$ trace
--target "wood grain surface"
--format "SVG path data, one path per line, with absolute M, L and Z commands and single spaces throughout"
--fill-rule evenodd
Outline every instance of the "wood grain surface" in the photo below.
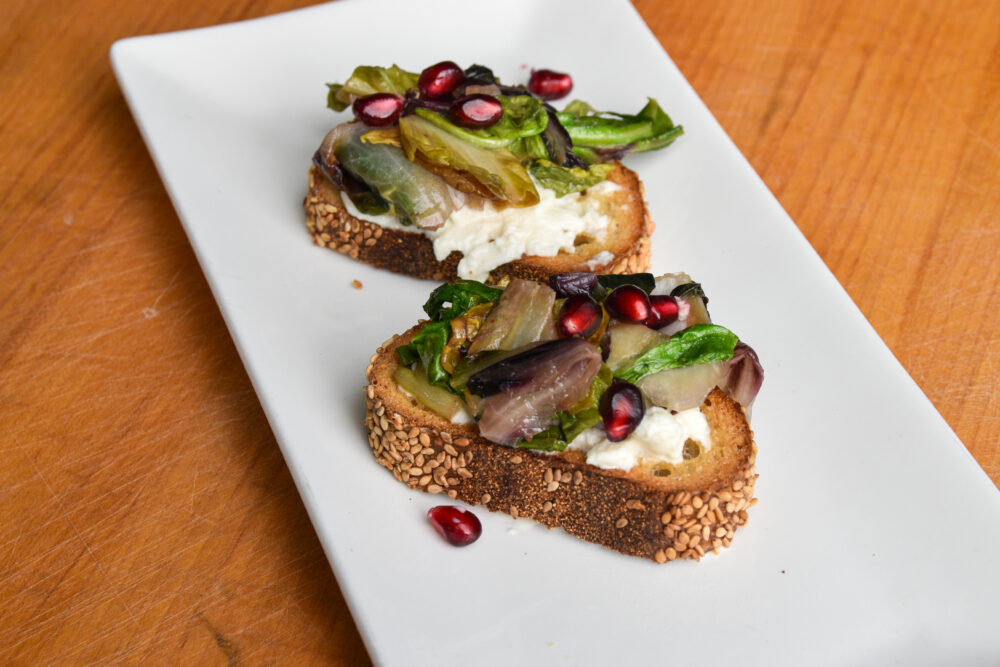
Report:
M 114 39 L 261 16 L 308 4 L 300 0 L 235 0 L 218 4 L 188 0 L 3 0 L 0 11 L 0 663 L 364 664 L 368 657 L 224 324 L 109 67 L 108 50 Z M 1000 477 L 1000 147 L 1000 1 L 636 0 L 635 5 L 674 60 L 895 354 L 996 484 Z

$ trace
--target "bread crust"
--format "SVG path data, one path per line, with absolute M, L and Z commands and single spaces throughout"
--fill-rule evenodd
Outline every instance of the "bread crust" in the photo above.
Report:
M 387 228 L 352 216 L 343 205 L 339 189 L 314 166 L 308 172 L 308 191 L 304 201 L 307 228 L 315 244 L 331 249 L 378 268 L 422 278 L 443 281 L 455 281 L 462 254 L 455 250 L 440 262 L 435 257 L 432 242 L 421 233 Z M 580 244 L 572 254 L 562 253 L 553 257 L 526 256 L 495 268 L 487 281 L 494 284 L 506 277 L 545 281 L 552 274 L 575 271 L 591 270 L 598 273 L 637 273 L 648 269 L 650 257 L 650 237 L 654 228 L 645 204 L 643 187 L 638 175 L 617 162 L 608 179 L 622 187 L 602 202 L 602 209 L 612 220 L 605 242 L 589 242 Z M 614 256 L 609 262 L 588 267 L 587 262 L 605 249 Z
M 366 392 L 368 440 L 377 462 L 390 470 L 396 479 L 419 491 L 446 494 L 449 498 L 519 517 L 528 517 L 551 528 L 558 527 L 575 536 L 625 554 L 663 562 L 684 558 L 698 560 L 707 552 L 729 546 L 736 529 L 748 521 L 747 509 L 757 502 L 754 496 L 756 447 L 742 407 L 719 389 L 713 390 L 702 407 L 712 431 L 713 447 L 708 453 L 676 466 L 660 464 L 671 473 L 661 478 L 646 467 L 627 471 L 602 469 L 586 464 L 583 452 L 571 450 L 551 454 L 501 446 L 480 437 L 475 425 L 456 425 L 427 410 L 397 386 L 393 374 L 398 365 L 394 349 L 410 340 L 421 324 L 383 344 L 373 356 L 366 372 Z

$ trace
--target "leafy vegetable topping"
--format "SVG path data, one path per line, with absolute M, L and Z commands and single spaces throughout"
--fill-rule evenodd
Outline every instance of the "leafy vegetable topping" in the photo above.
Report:
M 396 348 L 397 358 L 403 366 L 409 366 L 418 361 L 426 368 L 428 380 L 433 384 L 450 389 L 448 382 L 450 376 L 441 364 L 441 354 L 450 337 L 450 327 L 447 321 L 428 323 L 417 333 L 409 344 Z
M 433 291 L 423 307 L 428 316 L 435 322 L 446 322 L 463 314 L 472 307 L 481 303 L 495 301 L 503 294 L 503 289 L 488 286 L 475 280 L 458 279 L 455 283 L 446 283 L 441 285 Z
M 580 433 L 602 422 L 602 418 L 597 407 L 601 397 L 611 384 L 613 377 L 610 369 L 604 364 L 593 380 L 587 395 L 567 411 L 557 412 L 558 423 L 537 434 L 530 440 L 520 440 L 517 444 L 519 448 L 547 451 L 563 451 Z
M 698 324 L 684 330 L 673 336 L 667 341 L 647 351 L 638 357 L 632 365 L 616 372 L 615 376 L 634 383 L 643 377 L 663 370 L 730 359 L 738 340 L 737 336 L 726 328 L 713 324 Z
M 518 159 L 504 146 L 488 148 L 460 138 L 443 127 L 448 122 L 433 112 L 418 108 L 416 114 L 400 118 L 399 125 L 406 157 L 413 160 L 417 154 L 429 162 L 468 173 L 497 199 L 508 201 L 515 206 L 528 206 L 539 202 L 539 195 L 527 172 Z
M 408 72 L 394 65 L 388 68 L 362 65 L 357 67 L 347 81 L 343 84 L 327 84 L 329 88 L 327 102 L 328 107 L 335 111 L 342 111 L 352 104 L 355 99 L 377 93 L 389 93 L 404 96 L 407 90 L 416 87 L 419 79 L 419 74 Z
M 531 175 L 541 186 L 555 191 L 558 196 L 563 196 L 570 193 L 579 192 L 604 181 L 614 168 L 613 164 L 596 164 L 587 169 L 576 167 L 569 168 L 557 165 L 546 159 L 538 159 L 531 164 L 530 171 Z
M 637 113 L 632 115 L 597 111 L 587 103 L 577 100 L 568 104 L 564 111 L 556 115 L 573 141 L 575 153 L 590 163 L 620 158 L 630 153 L 650 151 L 667 146 L 683 133 L 683 128 L 675 125 L 654 99 L 650 98 L 647 104 Z

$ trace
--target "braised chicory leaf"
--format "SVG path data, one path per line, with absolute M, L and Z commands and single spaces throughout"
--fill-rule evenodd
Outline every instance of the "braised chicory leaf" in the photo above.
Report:
M 426 228 L 436 228 L 445 222 L 457 205 L 446 183 L 426 169 L 408 159 L 398 147 L 389 144 L 365 142 L 362 137 L 370 130 L 360 123 L 346 123 L 337 126 L 326 135 L 318 153 L 322 162 L 329 165 L 338 164 L 339 167 L 364 183 L 390 205 L 392 213 L 404 221 Z
M 632 115 L 597 111 L 586 102 L 575 100 L 567 105 L 565 109 L 557 114 L 558 119 L 572 139 L 575 153 L 590 163 L 619 159 L 630 153 L 654 150 L 667 146 L 683 133 L 683 127 L 675 125 L 655 100 L 650 97 L 648 103 L 637 113 Z
M 519 438 L 528 438 L 559 422 L 555 414 L 569 409 L 586 395 L 601 365 L 600 352 L 592 345 L 580 339 L 561 339 L 538 344 L 526 350 L 530 355 L 519 354 L 505 359 L 506 366 L 493 372 L 490 366 L 470 377 L 468 385 L 470 391 L 477 394 L 474 384 L 479 391 L 490 392 L 498 386 L 506 385 L 482 401 L 482 415 L 479 422 L 480 435 L 492 441 L 512 447 Z M 517 356 L 523 356 L 519 363 L 511 362 Z M 517 376 L 511 381 L 505 380 L 503 376 Z
M 737 336 L 726 328 L 713 324 L 699 324 L 681 331 L 665 342 L 643 353 L 628 367 L 616 371 L 615 376 L 634 383 L 645 376 L 662 370 L 731 359 L 738 340 Z
M 389 93 L 404 96 L 408 89 L 416 88 L 419 80 L 419 74 L 406 71 L 393 64 L 390 68 L 363 65 L 357 67 L 347 81 L 342 84 L 327 84 L 329 89 L 327 101 L 328 107 L 336 111 L 342 111 L 352 104 L 357 98 L 378 93 Z
M 762 384 L 764 371 L 756 353 L 751 347 L 741 341 L 735 347 L 733 356 L 727 364 L 727 374 L 719 386 L 737 401 L 746 407 L 750 407 L 759 391 Z
M 502 295 L 485 318 L 468 349 L 469 355 L 488 351 L 517 349 L 530 343 L 554 339 L 557 335 L 552 311 L 556 292 L 546 285 L 525 279 L 514 279 L 505 288 Z
M 451 332 L 448 321 L 428 323 L 415 335 L 409 344 L 396 348 L 397 360 L 404 366 L 410 366 L 419 361 L 426 370 L 428 380 L 434 385 L 440 386 L 450 390 L 449 380 L 450 376 L 441 364 L 441 353 L 444 347 L 448 342 Z
M 579 192 L 602 182 L 606 179 L 609 173 L 615 169 L 613 164 L 606 163 L 593 165 L 588 169 L 577 167 L 569 168 L 557 165 L 547 159 L 537 159 L 530 166 L 530 174 L 538 184 L 554 191 L 560 197 L 570 193 Z
M 507 96 L 499 98 L 504 113 L 499 121 L 488 128 L 465 128 L 452 123 L 448 118 L 429 109 L 421 108 L 414 109 L 414 114 L 432 123 L 440 129 L 469 143 L 486 148 L 494 148 L 509 147 L 515 140 L 540 135 L 548 124 L 548 116 L 541 101 L 529 96 Z
M 429 162 L 467 173 L 493 195 L 496 199 L 506 201 L 515 206 L 529 206 L 539 203 L 539 195 L 526 170 L 519 161 L 508 149 L 501 147 L 492 149 L 470 143 L 444 130 L 439 122 L 428 119 L 439 115 L 419 108 L 414 115 L 402 117 L 399 121 L 400 132 L 406 157 L 412 160 L 418 155 Z
M 601 423 L 602 419 L 598 406 L 600 398 L 610 385 L 613 379 L 610 369 L 603 364 L 592 382 L 587 395 L 568 410 L 557 412 L 558 423 L 533 436 L 530 440 L 521 440 L 516 444 L 520 448 L 548 451 L 562 451 L 582 432 Z
M 472 307 L 479 304 L 498 300 L 503 293 L 503 289 L 489 286 L 474 280 L 458 279 L 453 283 L 445 283 L 433 290 L 423 308 L 429 317 L 435 322 L 446 322 L 463 314 Z

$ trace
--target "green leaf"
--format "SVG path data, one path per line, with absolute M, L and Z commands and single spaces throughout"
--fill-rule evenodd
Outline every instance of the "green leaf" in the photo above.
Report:
M 444 116 L 428 109 L 419 108 L 415 110 L 416 114 L 448 133 L 469 143 L 486 148 L 494 148 L 509 147 L 515 140 L 540 135 L 548 123 L 548 117 L 542 101 L 531 96 L 504 96 L 500 98 L 503 114 L 499 122 L 490 127 L 477 129 L 461 127 L 453 123 Z
M 472 307 L 479 304 L 498 300 L 503 293 L 502 289 L 488 286 L 478 281 L 462 279 L 457 279 L 455 283 L 446 283 L 441 285 L 432 292 L 424 306 L 424 310 L 434 322 L 450 322 L 450 320 L 463 314 Z
M 587 169 L 576 167 L 569 168 L 557 165 L 546 159 L 538 159 L 531 164 L 529 169 L 533 178 L 542 186 L 555 191 L 558 197 L 575 192 L 579 192 L 604 181 L 610 172 L 614 170 L 614 164 L 596 164 Z
M 562 451 L 566 448 L 567 443 L 563 437 L 561 426 L 556 424 L 536 434 L 529 440 L 520 439 L 516 444 L 517 448 L 543 451 Z
M 574 152 L 590 165 L 610 158 L 606 154 L 602 156 L 602 151 L 612 151 L 611 158 L 617 158 L 629 153 L 656 150 L 667 146 L 683 133 L 683 128 L 675 125 L 667 113 L 663 110 L 655 99 L 649 98 L 647 104 L 635 115 L 598 111 L 586 102 L 575 100 L 569 104 L 557 116 L 574 142 Z
M 416 334 L 408 345 L 398 347 L 396 351 L 397 358 L 401 364 L 408 366 L 419 360 L 427 371 L 428 380 L 433 384 L 451 390 L 448 382 L 450 375 L 443 367 L 441 363 L 441 352 L 447 343 L 452 332 L 448 321 L 428 323 Z
M 419 74 L 406 71 L 395 65 L 388 68 L 373 66 L 358 66 L 347 81 L 342 84 L 327 84 L 329 88 L 327 106 L 335 111 L 341 111 L 351 105 L 355 99 L 377 93 L 389 93 L 404 96 L 408 89 L 417 87 Z
M 558 413 L 559 418 L 564 440 L 567 444 L 573 441 L 582 432 L 602 422 L 602 418 L 598 409 L 596 407 L 586 409 L 574 414 L 563 412 Z
M 651 120 L 633 116 L 613 117 L 586 116 L 578 117 L 561 113 L 556 115 L 567 131 L 575 146 L 578 144 L 590 147 L 601 148 L 623 146 L 653 136 Z
M 648 98 L 648 102 L 640 111 L 636 116 L 650 120 L 651 124 L 651 130 L 653 135 L 659 135 L 675 128 L 674 124 L 669 116 L 660 106 L 656 100 L 652 98 Z
M 730 359 L 738 339 L 736 335 L 724 327 L 712 324 L 698 324 L 681 331 L 665 342 L 640 355 L 631 366 L 617 371 L 615 376 L 634 383 L 647 375 L 664 370 Z
M 509 202 L 512 206 L 529 206 L 538 203 L 539 196 L 527 171 L 515 155 L 503 146 L 488 148 L 468 141 L 443 128 L 441 117 L 437 114 L 423 109 L 417 109 L 415 114 L 400 118 L 399 126 L 406 157 L 413 161 L 417 154 L 429 162 L 465 172 L 483 186 L 497 199 Z
M 575 117 L 581 117 L 591 115 L 598 115 L 602 113 L 593 108 L 589 103 L 581 100 L 574 100 L 567 104 L 563 111 L 561 113 L 571 115 Z
M 523 161 L 542 159 L 548 160 L 549 155 L 544 142 L 539 134 L 528 137 L 524 137 L 516 139 L 510 144 L 509 148 L 513 154 Z

